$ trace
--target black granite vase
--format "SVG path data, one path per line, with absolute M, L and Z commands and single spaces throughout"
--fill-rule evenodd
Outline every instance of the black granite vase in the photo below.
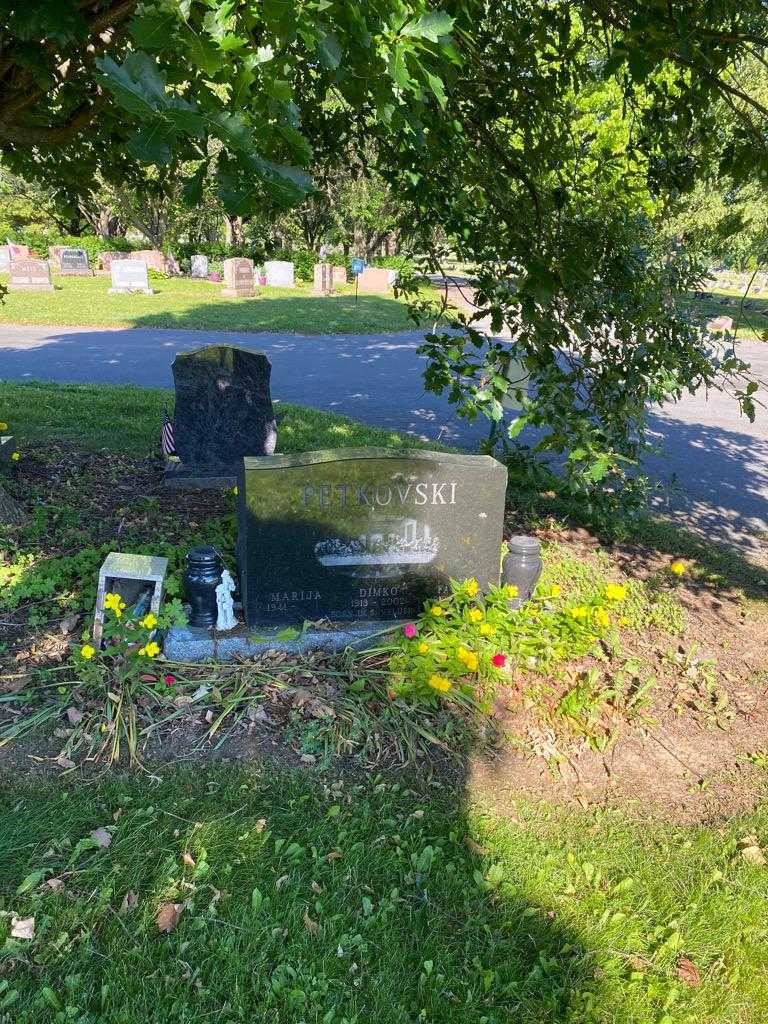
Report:
M 189 626 L 207 629 L 216 625 L 217 617 L 216 587 L 220 584 L 224 566 L 221 557 L 213 547 L 201 546 L 190 551 L 187 555 L 187 567 L 184 579 L 186 596 L 190 607 Z
M 542 562 L 540 552 L 540 542 L 534 537 L 522 535 L 510 537 L 508 544 L 508 553 L 504 558 L 502 570 L 505 585 L 517 586 L 518 596 L 509 601 L 509 608 L 514 609 L 520 608 L 532 595 L 542 570 Z

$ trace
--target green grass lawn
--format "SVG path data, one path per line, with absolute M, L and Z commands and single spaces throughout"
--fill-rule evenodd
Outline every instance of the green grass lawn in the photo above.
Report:
M 608 811 L 569 814 L 520 803 L 514 823 L 505 822 L 440 789 L 412 790 L 402 781 L 351 785 L 293 770 L 246 771 L 230 767 L 192 771 L 160 770 L 161 780 L 110 778 L 90 785 L 14 783 L 0 794 L 0 1019 L 15 1024 L 111 1024 L 283 1022 L 410 1024 L 414 1022 L 667 1024 L 763 1021 L 768 1015 L 765 963 L 767 872 L 736 856 L 737 841 L 747 832 L 765 832 L 768 818 L 764 811 L 730 825 L 686 829 L 631 821 Z M 171 933 L 160 932 L 156 915 L 169 902 L 181 913 Z M 34 938 L 12 938 L 12 920 L 34 918 Z M 692 986 L 679 976 L 682 956 L 693 962 L 701 980 Z M 106 848 L 88 837 L 96 829 L 107 829 Z
M 311 284 L 299 283 L 296 289 L 258 288 L 255 299 L 226 299 L 221 297 L 222 285 L 188 279 L 174 279 L 149 281 L 156 295 L 109 295 L 110 281 L 108 277 L 79 278 L 54 276 L 55 292 L 10 292 L 0 310 L 0 323 L 111 326 L 117 327 L 182 328 L 210 330 L 293 332 L 308 334 L 323 333 L 365 333 L 414 329 L 405 304 L 392 296 L 360 295 L 356 304 L 353 285 L 345 286 L 339 294 L 328 297 L 313 296 Z M 8 275 L 0 275 L 0 283 L 7 283 Z
M 8 422 L 22 452 L 25 441 L 67 441 L 89 450 L 108 449 L 140 456 L 158 450 L 163 406 L 173 409 L 173 393 L 165 390 L 125 386 L 0 382 L 0 421 Z M 346 417 L 286 403 L 275 403 L 276 412 L 282 415 L 278 428 L 278 451 L 283 454 L 332 447 L 357 447 L 364 446 L 441 448 L 445 446 L 424 443 L 407 435 L 365 425 Z
M 695 317 L 704 323 L 710 318 L 724 315 L 731 317 L 738 329 L 736 335 L 739 340 L 759 340 L 761 332 L 768 330 L 768 296 L 748 296 L 747 301 L 751 304 L 746 308 L 740 309 L 743 292 L 721 288 L 712 291 L 712 299 L 703 300 L 687 297 L 682 304 L 691 311 Z M 728 304 L 724 304 L 720 300 L 728 298 Z

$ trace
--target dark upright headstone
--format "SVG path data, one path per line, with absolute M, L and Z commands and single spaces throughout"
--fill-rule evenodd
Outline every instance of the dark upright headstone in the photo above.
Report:
M 172 365 L 175 385 L 174 444 L 181 463 L 166 472 L 166 482 L 180 486 L 233 486 L 244 456 L 272 455 L 276 438 L 275 423 L 270 390 L 271 364 L 264 353 L 238 346 L 219 344 L 177 354 Z
M 58 253 L 59 271 L 62 276 L 91 276 L 91 272 L 87 253 L 84 249 L 73 247 L 61 247 Z
M 491 457 L 421 451 L 370 448 L 329 450 L 267 459 L 245 459 L 239 478 L 239 523 L 238 556 L 244 613 L 249 627 L 327 618 L 337 622 L 397 620 L 417 616 L 425 600 L 448 593 L 449 579 L 476 578 L 483 589 L 499 581 L 507 469 Z

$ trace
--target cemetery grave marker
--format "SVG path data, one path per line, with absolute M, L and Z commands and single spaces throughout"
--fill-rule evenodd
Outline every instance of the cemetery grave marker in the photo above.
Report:
M 32 259 L 13 259 L 10 266 L 10 279 L 9 290 L 13 291 L 22 290 L 45 291 L 54 291 L 51 276 L 50 267 L 47 261 Z
M 111 273 L 111 265 L 113 261 L 120 260 L 130 259 L 133 254 L 120 251 L 103 251 L 98 255 L 97 268 L 97 272 L 105 275 Z
M 191 255 L 191 276 L 194 278 L 207 279 L 209 271 L 209 266 L 208 257 L 203 254 Z
M 270 392 L 271 365 L 265 353 L 239 346 L 219 344 L 177 354 L 172 365 L 176 396 L 174 416 L 174 444 L 180 463 L 168 463 L 165 480 L 169 486 L 210 487 L 232 486 L 244 456 L 272 455 L 276 442 L 276 427 Z
M 264 269 L 267 281 L 267 285 L 274 287 L 284 287 L 291 288 L 295 287 L 295 272 L 294 263 L 287 261 L 266 261 L 264 264 Z
M 162 251 L 155 249 L 153 250 L 138 250 L 132 253 L 133 258 L 144 261 L 147 267 L 151 267 L 159 272 L 166 273 L 167 269 L 166 264 L 166 258 Z
M 111 272 L 112 286 L 109 290 L 109 294 L 130 294 L 136 292 L 140 292 L 147 295 L 151 295 L 155 293 L 149 288 L 147 266 L 143 260 L 130 258 L 130 259 L 111 260 Z
M 366 267 L 358 276 L 358 284 L 360 292 L 372 294 L 387 294 L 391 292 L 394 281 L 398 273 L 386 268 Z
M 249 298 L 255 296 L 254 279 L 254 264 L 252 260 L 243 258 L 230 258 L 223 262 L 225 288 L 220 292 L 223 297 Z
M 71 247 L 60 247 L 58 254 L 59 271 L 62 276 L 92 276 L 89 264 L 88 256 L 85 250 L 81 248 Z
M 326 262 L 320 262 L 315 265 L 314 270 L 314 294 L 327 295 L 331 294 L 333 282 L 332 269 L 330 264 Z
M 11 260 L 9 247 L 7 245 L 3 246 L 0 246 L 0 273 L 9 273 Z
M 348 280 L 346 267 L 339 265 L 334 265 L 332 268 L 332 283 L 335 285 L 346 285 Z
M 426 599 L 447 594 L 450 579 L 476 578 L 483 590 L 499 580 L 507 469 L 491 457 L 425 451 L 366 448 L 327 450 L 267 459 L 245 458 L 238 482 L 239 506 L 238 558 L 244 614 L 249 628 L 265 624 L 294 624 L 326 617 L 336 622 L 388 621 L 417 617 Z
M 99 570 L 96 606 L 93 629 L 93 640 L 97 649 L 101 644 L 105 614 L 104 599 L 106 594 L 115 592 L 120 594 L 129 606 L 135 604 L 141 597 L 143 592 L 149 590 L 151 595 L 146 610 L 156 615 L 159 613 L 168 562 L 166 557 L 110 552 Z

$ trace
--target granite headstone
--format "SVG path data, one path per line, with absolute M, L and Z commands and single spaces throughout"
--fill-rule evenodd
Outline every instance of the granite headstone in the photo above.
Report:
M 223 262 L 224 279 L 225 285 L 220 294 L 224 297 L 251 297 L 255 296 L 254 281 L 254 265 L 252 260 L 244 258 L 230 258 Z
M 499 580 L 507 468 L 489 456 L 372 448 L 328 450 L 268 459 L 246 458 L 240 471 L 238 556 L 244 613 L 249 627 L 273 623 L 293 624 L 326 618 L 339 622 L 395 620 L 416 617 L 426 599 L 447 593 L 450 579 L 476 578 L 483 590 Z
M 386 268 L 382 268 L 366 266 L 364 270 L 358 275 L 358 288 L 361 293 L 380 294 L 386 294 L 391 292 L 396 274 L 397 273 Z
M 335 285 L 346 285 L 348 280 L 347 275 L 347 270 L 345 266 L 337 265 L 332 266 L 332 283 Z
M 45 291 L 54 291 L 51 276 L 50 267 L 47 261 L 34 259 L 13 259 L 10 265 L 10 276 L 9 290 L 13 291 L 22 290 Z
M 111 260 L 111 272 L 112 286 L 109 290 L 109 294 L 129 294 L 135 292 L 139 292 L 149 295 L 154 294 L 149 286 L 148 279 L 147 265 L 143 260 L 135 259 Z
M 174 442 L 180 463 L 169 466 L 165 482 L 173 486 L 211 487 L 233 485 L 244 456 L 265 456 L 274 453 L 276 430 L 270 390 L 271 364 L 264 353 L 235 345 L 216 344 L 176 355 L 172 365 L 175 387 Z
M 0 273 L 8 273 L 10 270 L 10 266 L 11 260 L 9 247 L 7 245 L 3 246 L 0 246 Z
M 60 247 L 58 254 L 59 271 L 62 276 L 92 276 L 87 253 L 84 249 L 72 247 Z
M 209 264 L 208 257 L 203 254 L 196 254 L 191 256 L 191 276 L 194 278 L 207 279 L 209 271 Z
M 137 250 L 132 254 L 135 259 L 143 260 L 147 266 L 163 273 L 167 273 L 166 262 L 166 258 L 162 251 L 156 249 L 154 250 Z
M 318 262 L 314 268 L 314 294 L 327 295 L 331 294 L 333 282 L 332 269 L 331 265 L 327 262 Z
M 286 287 L 291 288 L 295 287 L 295 271 L 294 264 L 289 261 L 265 261 L 264 266 L 267 285 L 275 287 Z

